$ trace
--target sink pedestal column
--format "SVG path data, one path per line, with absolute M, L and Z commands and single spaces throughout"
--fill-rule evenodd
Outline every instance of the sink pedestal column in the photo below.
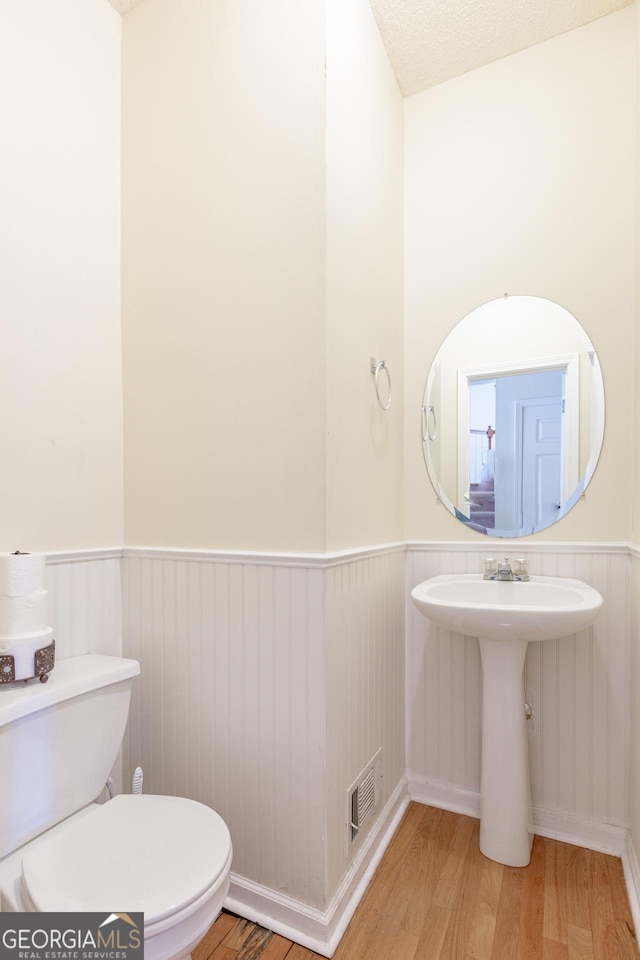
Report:
M 524 689 L 524 666 L 528 641 L 505 638 L 480 638 L 480 645 L 483 674 L 483 704 L 480 847 L 484 856 L 506 865 L 520 867 L 529 864 L 532 843 L 530 785 Z

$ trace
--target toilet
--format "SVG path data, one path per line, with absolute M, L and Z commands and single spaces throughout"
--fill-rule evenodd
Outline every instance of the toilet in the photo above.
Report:
M 144 913 L 144 960 L 186 960 L 219 913 L 229 890 L 232 853 L 231 838 L 223 819 L 208 806 L 188 799 L 144 794 L 120 795 L 102 804 L 96 802 L 116 759 L 127 723 L 132 680 L 141 671 L 137 661 L 91 654 L 59 661 L 46 684 L 17 684 L 0 690 L 0 879 L 0 911 Z

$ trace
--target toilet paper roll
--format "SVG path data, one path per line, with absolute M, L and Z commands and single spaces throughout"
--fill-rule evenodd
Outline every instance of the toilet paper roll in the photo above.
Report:
M 29 594 L 43 589 L 44 581 L 45 555 L 38 553 L 0 553 L 0 595 L 15 597 Z
M 30 678 L 34 676 L 34 656 L 36 651 L 50 645 L 53 639 L 53 628 L 47 628 L 46 630 L 30 636 L 17 639 L 10 639 L 0 638 L 0 657 L 13 655 L 15 663 L 15 680 L 21 680 Z M 2 661 L 0 661 L 0 670 L 2 670 Z
M 48 614 L 47 599 L 49 593 L 45 590 L 39 590 L 23 596 L 0 596 L 0 638 L 8 639 L 36 634 L 47 629 Z

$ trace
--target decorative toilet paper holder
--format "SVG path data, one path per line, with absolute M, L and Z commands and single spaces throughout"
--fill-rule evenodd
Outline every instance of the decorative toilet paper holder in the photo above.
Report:
M 15 658 L 11 655 L 0 655 L 0 684 L 24 681 L 39 678 L 40 682 L 47 682 L 49 673 L 53 670 L 55 663 L 55 641 L 53 640 L 48 646 L 38 649 L 34 653 L 34 672 L 32 676 L 16 677 Z

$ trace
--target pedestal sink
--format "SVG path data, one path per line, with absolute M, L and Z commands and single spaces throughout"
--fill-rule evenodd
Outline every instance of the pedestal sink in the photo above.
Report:
M 411 593 L 413 601 L 425 617 L 448 630 L 479 638 L 483 673 L 482 750 L 480 850 L 489 858 L 510 866 L 525 866 L 529 863 L 532 839 L 529 770 L 524 695 L 524 665 L 528 643 L 560 638 L 584 629 L 594 621 L 602 605 L 602 598 L 596 590 L 579 580 L 536 576 L 527 581 L 484 580 L 481 574 L 439 575 L 416 586 Z

